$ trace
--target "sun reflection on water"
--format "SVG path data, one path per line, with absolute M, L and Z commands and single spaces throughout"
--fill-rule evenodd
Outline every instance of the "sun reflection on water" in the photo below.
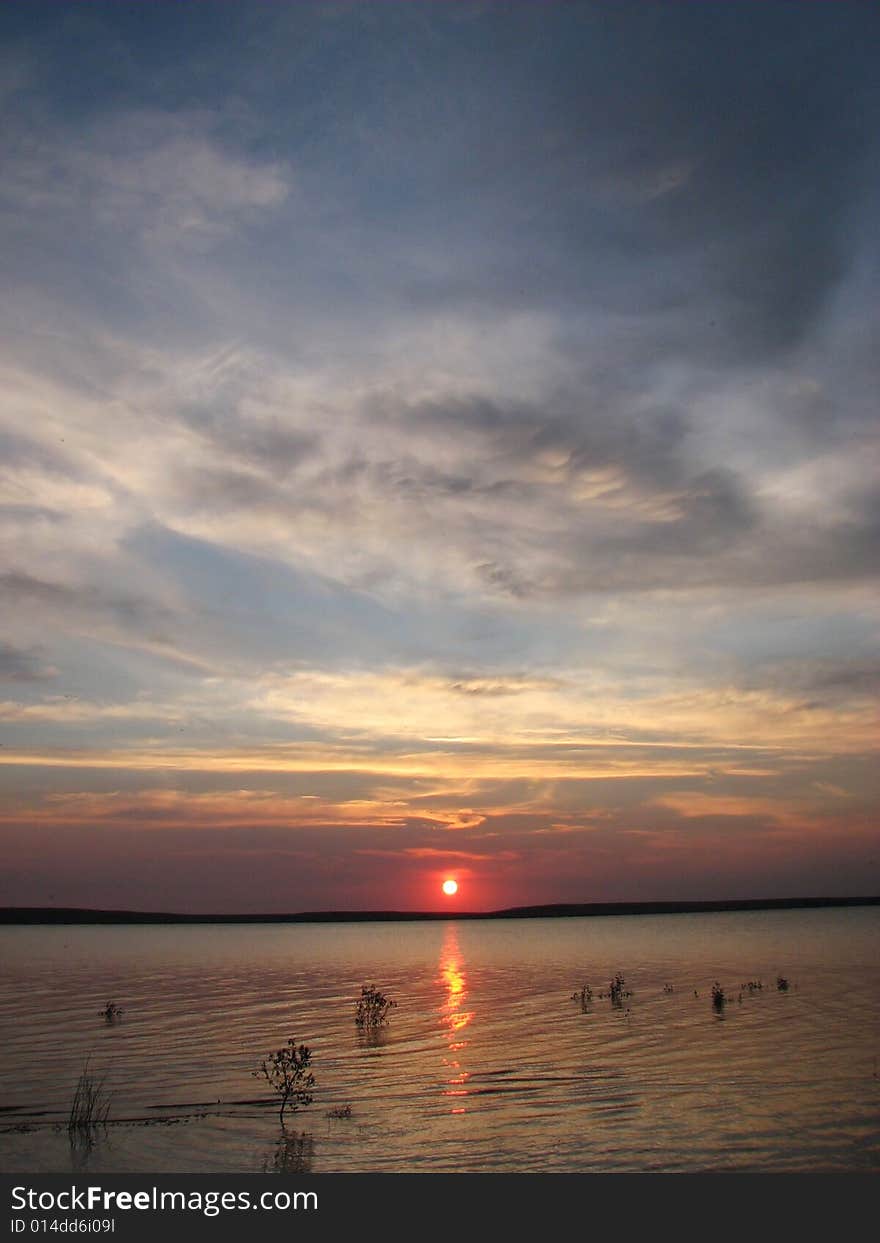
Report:
M 473 1017 L 473 1012 L 466 1008 L 467 996 L 467 982 L 455 923 L 449 923 L 446 928 L 441 954 L 439 983 L 445 987 L 446 995 L 439 1009 L 441 1024 L 445 1030 L 448 1053 L 443 1059 L 446 1075 L 443 1091 L 444 1096 L 457 1099 L 451 1113 L 465 1113 L 464 1100 L 468 1095 L 467 1082 L 470 1074 L 463 1068 L 461 1055 L 468 1045 L 466 1029 Z

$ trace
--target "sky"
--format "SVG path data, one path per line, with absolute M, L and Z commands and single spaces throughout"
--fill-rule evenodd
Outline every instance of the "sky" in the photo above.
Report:
M 861 895 L 880 892 L 877 738 L 878 653 L 880 80 L 876 68 L 878 9 L 870 4 L 626 2 L 31 3 L 0 13 L 0 265 L 0 904 L 211 912 L 395 909 L 489 910 L 530 903 Z

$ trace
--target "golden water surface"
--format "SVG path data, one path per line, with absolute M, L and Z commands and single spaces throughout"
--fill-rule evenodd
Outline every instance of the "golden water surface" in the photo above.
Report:
M 6 1171 L 322 1172 L 326 1171 L 867 1170 L 880 1168 L 880 909 L 854 909 L 460 922 L 7 928 L 0 930 L 0 1168 Z M 265 1056 L 291 1038 L 312 1048 L 314 1103 L 280 1120 L 266 1085 L 251 1074 Z M 111 1094 L 108 1127 L 69 1136 L 66 1123 L 73 1091 L 85 1061 Z M 366 1036 L 354 1026 L 355 1002 L 363 984 L 374 984 L 396 1002 L 382 1031 Z M 615 1005 L 604 993 L 618 972 L 630 994 Z M 110 1000 L 123 1010 L 112 1023 L 100 1013 Z M 720 1010 L 711 1001 L 716 980 L 726 995 Z M 587 984 L 594 1000 L 572 999 Z

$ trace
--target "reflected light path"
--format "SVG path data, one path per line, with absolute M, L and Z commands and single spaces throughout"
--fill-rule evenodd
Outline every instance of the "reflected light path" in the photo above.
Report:
M 440 982 L 446 988 L 446 996 L 439 1009 L 441 1025 L 445 1028 L 449 1054 L 442 1059 L 446 1072 L 442 1094 L 453 1099 L 452 1113 L 464 1113 L 469 1074 L 462 1066 L 461 1056 L 468 1043 L 465 1030 L 474 1014 L 465 1008 L 467 1000 L 467 984 L 455 923 L 449 923 L 446 928 L 440 961 Z

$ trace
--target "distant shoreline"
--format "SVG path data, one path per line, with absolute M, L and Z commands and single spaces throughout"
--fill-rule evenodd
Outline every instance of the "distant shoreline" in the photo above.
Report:
M 329 911 L 290 913 L 220 914 L 193 914 L 41 907 L 0 907 L 0 925 L 112 925 L 313 923 L 402 922 L 464 920 L 483 920 L 635 915 L 680 914 L 865 906 L 880 905 L 880 896 L 856 897 L 814 897 L 773 899 L 555 904 L 518 907 L 488 912 Z

